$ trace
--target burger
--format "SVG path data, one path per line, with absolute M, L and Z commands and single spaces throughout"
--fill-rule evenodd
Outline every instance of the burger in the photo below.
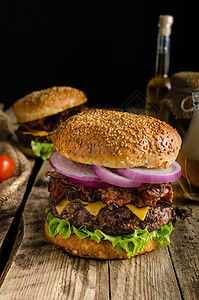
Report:
M 174 228 L 175 220 L 175 214 L 171 207 L 173 196 L 173 191 L 170 182 L 176 180 L 181 174 L 180 165 L 175 161 L 181 145 L 181 139 L 176 130 L 166 123 L 152 117 L 122 112 L 97 109 L 82 112 L 64 121 L 54 132 L 53 141 L 55 150 L 51 155 L 49 161 L 52 169 L 46 173 L 49 180 L 49 201 L 46 211 L 46 216 L 44 228 L 47 238 L 57 247 L 73 255 L 81 257 L 97 259 L 124 259 L 149 252 L 170 243 L 170 236 Z
M 49 156 L 54 150 L 52 140 L 52 134 L 56 127 L 69 117 L 79 112 L 86 110 L 87 108 L 84 104 L 87 100 L 86 95 L 80 90 L 70 87 L 60 86 L 58 87 L 54 86 L 54 87 L 32 92 L 24 97 L 17 100 L 13 105 L 13 109 L 17 119 L 17 123 L 19 126 L 16 132 L 17 137 L 20 143 L 21 150 L 27 155 L 31 157 L 40 156 L 45 160 L 49 158 Z

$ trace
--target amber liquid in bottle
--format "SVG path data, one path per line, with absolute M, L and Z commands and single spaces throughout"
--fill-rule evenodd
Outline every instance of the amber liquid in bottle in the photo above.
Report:
M 171 88 L 171 84 L 170 79 L 167 75 L 164 75 L 158 74 L 150 80 L 147 86 L 146 93 L 146 99 L 145 114 L 150 116 L 155 117 L 161 120 L 168 122 L 168 110 L 166 106 L 167 105 L 163 103 L 159 103 L 161 102 L 161 100 L 165 99 L 168 93 Z
M 148 83 L 146 89 L 146 97 L 145 114 L 150 116 L 155 117 L 168 122 L 168 111 L 166 105 L 162 100 L 166 98 L 167 95 L 171 88 L 171 84 L 170 79 L 168 75 L 169 68 L 170 50 L 170 31 L 171 33 L 170 27 L 172 23 L 167 26 L 164 31 L 161 26 L 165 26 L 160 23 L 159 26 L 160 27 L 157 41 L 157 45 L 156 66 L 155 75 Z
M 182 169 L 182 175 L 179 180 L 179 182 L 186 198 L 197 201 L 199 202 L 199 160 L 190 159 L 190 158 L 186 156 L 182 153 L 180 153 L 177 160 L 180 164 Z

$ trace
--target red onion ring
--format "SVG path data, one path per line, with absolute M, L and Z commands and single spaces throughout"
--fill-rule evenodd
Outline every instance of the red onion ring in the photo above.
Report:
M 162 168 L 153 169 L 149 169 L 140 167 L 130 168 L 113 168 L 110 170 L 121 176 L 134 180 L 138 180 L 147 183 L 157 183 L 155 184 L 162 183 L 171 182 L 177 179 L 181 176 L 181 167 L 178 162 L 175 161 L 173 164 L 166 169 Z
M 160 168 L 156 169 L 138 168 L 112 168 L 107 168 L 100 166 L 92 165 L 94 166 L 74 162 L 60 155 L 58 152 L 54 151 L 49 158 L 49 162 L 52 168 L 59 173 L 69 178 L 72 182 L 81 184 L 89 187 L 106 188 L 112 185 L 123 187 L 131 188 L 140 186 L 144 183 L 156 183 L 154 184 L 169 182 L 173 181 L 177 179 L 181 176 L 181 168 L 179 164 L 175 162 L 167 169 Z
M 75 162 L 72 161 L 62 156 L 56 151 L 54 151 L 51 155 L 49 159 L 49 163 L 54 170 L 70 179 L 75 183 L 78 183 L 87 186 L 92 187 L 105 188 L 110 186 L 111 185 L 107 183 L 102 181 L 93 173 L 92 166 Z
M 130 188 L 142 186 L 143 182 L 132 180 L 122 176 L 116 174 L 112 172 L 108 169 L 104 167 L 93 165 L 93 170 L 94 174 L 102 180 L 109 183 L 110 184 L 122 187 L 126 187 Z

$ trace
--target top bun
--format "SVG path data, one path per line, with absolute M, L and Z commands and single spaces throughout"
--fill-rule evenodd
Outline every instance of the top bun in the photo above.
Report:
M 70 87 L 60 86 L 58 87 L 54 86 L 54 87 L 32 92 L 24 97 L 19 99 L 14 103 L 13 108 L 15 114 L 17 118 L 18 122 L 23 123 L 32 121 L 56 114 L 70 108 L 81 105 L 87 101 L 86 95 L 81 91 L 77 89 Z
M 122 112 L 97 109 L 83 112 L 73 116 L 58 126 L 54 133 L 53 138 L 54 148 L 63 156 L 71 160 L 81 163 L 116 168 L 122 168 L 137 167 L 141 166 L 149 168 L 157 168 L 161 167 L 166 168 L 174 162 L 178 154 L 182 140 L 176 130 L 164 122 L 151 117 Z

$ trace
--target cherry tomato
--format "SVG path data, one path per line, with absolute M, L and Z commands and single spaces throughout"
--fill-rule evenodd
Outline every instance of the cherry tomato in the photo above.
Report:
M 0 182 L 9 178 L 14 174 L 15 168 L 15 164 L 13 159 L 5 155 L 0 155 Z

